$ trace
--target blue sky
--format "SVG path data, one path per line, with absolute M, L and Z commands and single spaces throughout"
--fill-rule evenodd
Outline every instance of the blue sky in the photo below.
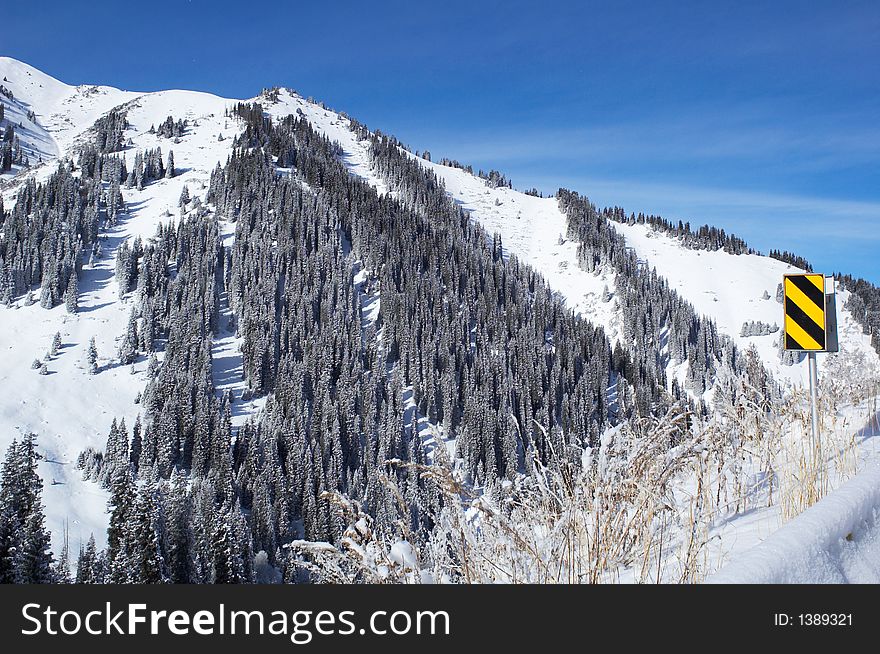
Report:
M 519 188 L 536 187 L 550 194 L 561 185 L 581 191 L 599 204 L 721 226 L 746 238 L 754 247 L 795 250 L 824 272 L 843 270 L 880 283 L 880 6 L 880 2 L 691 2 L 507 2 L 265 3 L 196 2 L 102 3 L 14 3 L 4 8 L 2 53 L 25 61 L 69 83 L 101 83 L 136 90 L 182 88 L 206 90 L 229 97 L 252 97 L 264 86 L 287 85 L 399 137 L 413 148 L 507 173 Z

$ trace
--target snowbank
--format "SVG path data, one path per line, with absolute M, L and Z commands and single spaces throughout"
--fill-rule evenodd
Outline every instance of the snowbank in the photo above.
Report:
M 880 583 L 880 465 L 876 465 L 860 474 L 770 535 L 766 540 L 744 553 L 707 580 L 707 583 Z

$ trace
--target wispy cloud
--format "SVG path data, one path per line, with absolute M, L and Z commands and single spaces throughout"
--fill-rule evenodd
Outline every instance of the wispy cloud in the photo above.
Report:
M 721 218 L 731 222 L 734 229 L 760 230 L 767 234 L 790 232 L 795 224 L 800 237 L 820 238 L 836 240 L 859 239 L 880 242 L 880 202 L 867 202 L 709 187 L 654 183 L 635 180 L 618 180 L 567 177 L 565 182 L 575 188 L 579 188 L 599 205 L 619 205 L 630 211 L 660 214 L 672 219 L 690 220 L 695 224 Z
M 550 160 L 582 162 L 585 167 L 621 162 L 644 165 L 714 161 L 789 161 L 789 170 L 809 170 L 847 166 L 880 160 L 880 129 L 873 120 L 865 123 L 842 117 L 833 121 L 835 128 L 747 120 L 740 116 L 691 115 L 686 117 L 656 119 L 591 127 L 572 125 L 538 129 L 525 127 L 500 130 L 481 130 L 438 135 L 426 134 L 429 140 L 442 141 L 450 156 L 465 161 L 477 160 L 497 162 L 498 166 Z
M 599 206 L 621 206 L 628 212 L 660 215 L 668 219 L 688 221 L 695 227 L 706 223 L 724 228 L 746 239 L 749 244 L 765 252 L 773 248 L 793 251 L 807 258 L 820 270 L 849 272 L 880 283 L 880 202 L 843 200 L 794 194 L 761 192 L 702 186 L 654 183 L 645 181 L 580 177 L 567 177 L 555 183 L 580 191 Z
M 675 115 L 638 116 L 606 125 L 578 126 L 576 115 L 549 128 L 504 125 L 500 128 L 445 135 L 431 140 L 443 143 L 445 154 L 466 162 L 504 170 L 520 188 L 534 186 L 550 192 L 562 185 L 586 194 L 600 206 L 618 205 L 629 211 L 656 214 L 698 225 L 709 223 L 736 233 L 764 251 L 774 248 L 794 250 L 829 270 L 851 270 L 880 282 L 880 184 L 880 128 L 862 112 L 844 108 L 820 118 L 802 116 L 784 121 L 775 116 L 792 114 L 779 108 L 790 100 L 772 99 L 743 101 L 729 106 L 698 106 Z

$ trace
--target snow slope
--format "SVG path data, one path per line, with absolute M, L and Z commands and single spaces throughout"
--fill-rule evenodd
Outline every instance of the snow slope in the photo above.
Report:
M 271 102 L 265 97 L 258 98 L 266 112 L 276 120 L 292 114 L 297 114 L 307 119 L 314 129 L 332 141 L 339 143 L 343 150 L 342 161 L 351 173 L 365 180 L 381 194 L 388 193 L 387 183 L 372 171 L 365 141 L 361 143 L 350 127 L 352 122 L 341 114 L 304 99 L 291 89 L 279 89 L 277 101 Z
M 15 94 L 12 102 L 4 97 L 2 101 L 6 107 L 6 117 L 15 123 L 16 131 L 29 158 L 31 167 L 51 160 L 70 149 L 76 139 L 101 116 L 111 109 L 134 98 L 140 94 L 119 90 L 111 87 L 86 85 L 76 86 L 68 85 L 22 62 L 6 57 L 0 57 L 0 72 L 4 81 L 0 83 Z M 0 177 L 6 180 L 20 171 L 16 168 Z M 36 123 L 27 119 L 28 111 L 36 113 Z M 18 129 L 19 121 L 24 127 Z
M 768 336 L 740 337 L 744 321 L 761 321 L 782 327 L 782 307 L 774 298 L 783 274 L 799 271 L 795 267 L 766 256 L 690 250 L 672 238 L 647 226 L 612 223 L 642 260 L 655 268 L 679 294 L 692 304 L 698 313 L 708 317 L 743 350 L 753 344 L 767 367 L 779 380 L 799 385 L 806 382 L 805 366 L 781 366 L 777 348 L 778 332 Z M 621 337 L 620 311 L 613 297 L 615 275 L 613 270 L 584 271 L 577 265 L 577 244 L 566 240 L 566 220 L 554 198 L 539 198 L 505 187 L 491 188 L 484 179 L 460 169 L 412 157 L 443 180 L 447 191 L 489 234 L 500 234 L 505 251 L 538 270 L 575 313 L 603 327 L 614 344 Z M 386 183 L 370 168 L 367 141 L 360 141 L 345 116 L 306 100 L 290 90 L 282 89 L 275 104 L 261 98 L 268 114 L 278 118 L 299 112 L 320 132 L 342 147 L 342 160 L 351 172 L 371 184 L 381 193 L 389 192 Z M 857 352 L 872 364 L 880 365 L 880 359 L 845 306 L 848 292 L 838 289 L 838 319 L 842 353 Z M 601 301 L 606 286 L 612 294 L 611 302 Z
M 708 317 L 743 350 L 753 344 L 767 368 L 780 381 L 800 385 L 808 381 L 805 365 L 785 366 L 781 364 L 777 346 L 779 332 L 766 336 L 740 337 L 743 322 L 760 321 L 783 328 L 783 306 L 775 300 L 777 287 L 784 274 L 800 271 L 786 263 L 762 255 L 732 255 L 720 250 L 713 252 L 687 249 L 677 240 L 644 225 L 612 223 L 639 257 L 657 270 L 681 296 L 692 304 L 698 313 Z M 498 233 L 507 252 L 539 271 L 573 311 L 588 320 L 604 327 L 613 344 L 621 334 L 621 319 L 616 301 L 601 301 L 604 288 L 614 291 L 614 270 L 602 270 L 592 273 L 582 270 L 577 263 L 577 244 L 566 240 L 566 220 L 555 199 L 535 197 L 506 187 L 491 188 L 485 180 L 462 169 L 431 162 L 411 156 L 442 179 L 448 193 L 490 234 Z M 290 91 L 282 90 L 278 102 L 266 110 L 275 117 L 300 111 L 316 129 L 342 147 L 344 161 L 350 170 L 384 193 L 388 187 L 370 168 L 366 142 L 361 142 L 349 128 L 349 119 L 333 111 L 308 102 Z M 874 365 L 880 365 L 880 358 L 871 346 L 870 341 L 844 306 L 849 294 L 838 288 L 838 321 L 842 354 L 855 353 Z M 820 369 L 828 355 L 819 355 Z
M 880 464 L 864 471 L 777 530 L 759 544 L 745 552 L 708 579 L 709 583 L 880 583 Z
M 580 268 L 577 262 L 577 243 L 566 240 L 567 223 L 554 198 L 542 198 L 529 195 L 504 187 L 492 188 L 482 179 L 463 170 L 418 159 L 421 164 L 434 172 L 443 180 L 447 190 L 489 234 L 500 234 L 504 248 L 518 259 L 539 271 L 554 291 L 558 293 L 575 313 L 596 324 L 604 327 L 613 344 L 617 342 L 621 332 L 620 317 L 617 305 L 614 301 L 602 302 L 601 297 L 604 290 L 614 291 L 614 271 L 602 270 L 592 274 Z
M 743 350 L 754 344 L 765 365 L 778 380 L 800 385 L 808 382 L 805 365 L 785 366 L 781 364 L 777 346 L 778 332 L 768 336 L 740 337 L 741 328 L 745 321 L 760 321 L 783 328 L 783 306 L 775 300 L 777 287 L 784 274 L 800 271 L 786 263 L 762 255 L 732 255 L 720 250 L 713 252 L 687 249 L 677 240 L 647 226 L 612 223 L 640 259 L 656 269 L 680 295 L 694 306 L 698 314 L 708 317 Z M 538 198 L 507 188 L 492 188 L 482 179 L 460 169 L 418 160 L 444 180 L 448 192 L 490 233 L 499 233 L 507 249 L 543 274 L 552 288 L 561 294 L 573 310 L 587 319 L 604 326 L 613 343 L 620 333 L 620 318 L 614 302 L 602 304 L 600 297 L 604 287 L 614 290 L 613 271 L 586 272 L 577 266 L 576 243 L 562 242 L 566 231 L 566 221 L 554 198 Z M 857 352 L 876 365 L 880 360 L 870 341 L 844 306 L 849 294 L 838 289 L 838 321 L 842 353 Z M 820 365 L 827 355 L 819 355 Z M 762 299 L 765 291 L 770 299 Z
M 564 239 L 566 228 L 565 218 L 559 210 L 555 199 L 534 197 L 508 188 L 489 188 L 484 180 L 463 170 L 433 163 L 417 158 L 420 164 L 432 170 L 443 180 L 447 190 L 489 234 L 500 233 L 507 253 L 540 271 L 551 286 L 576 313 L 593 322 L 603 326 L 614 343 L 618 340 L 620 327 L 618 314 L 614 302 L 601 302 L 600 297 L 606 286 L 613 292 L 614 271 L 603 271 L 597 274 L 587 273 L 577 266 L 576 253 L 577 245 Z M 340 145 L 343 151 L 342 159 L 351 173 L 360 177 L 376 188 L 379 193 L 388 193 L 387 184 L 371 169 L 367 141 L 360 141 L 350 127 L 350 121 L 338 113 L 307 101 L 287 89 L 282 89 L 277 103 L 265 105 L 267 112 L 276 118 L 300 111 L 315 129 Z
M 775 300 L 777 287 L 784 274 L 804 272 L 786 263 L 766 256 L 754 255 L 733 255 L 720 250 L 712 252 L 684 248 L 678 240 L 647 225 L 613 223 L 640 259 L 644 259 L 662 275 L 677 292 L 694 306 L 698 313 L 712 318 L 721 332 L 731 337 L 742 350 L 754 345 L 765 364 L 777 379 L 799 385 L 808 383 L 806 365 L 783 366 L 779 361 L 777 344 L 779 332 L 765 336 L 740 337 L 742 325 L 747 321 L 761 321 L 783 327 L 783 306 Z M 838 322 L 841 353 L 859 353 L 872 362 L 880 361 L 871 346 L 869 336 L 864 334 L 848 310 L 843 308 L 850 293 L 838 288 Z M 820 370 L 829 355 L 819 355 Z

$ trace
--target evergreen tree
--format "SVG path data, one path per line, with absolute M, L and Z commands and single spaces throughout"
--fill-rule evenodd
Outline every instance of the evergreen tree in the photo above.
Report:
M 85 548 L 81 548 L 79 554 L 77 564 L 77 571 L 75 583 L 80 584 L 100 584 L 105 582 L 105 574 L 103 558 L 97 550 L 94 535 L 90 535 L 89 540 Z
M 132 433 L 131 445 L 129 455 L 129 460 L 133 470 L 137 473 L 143 448 L 142 433 L 142 424 L 140 414 L 137 414 Z
M 131 575 L 133 583 L 146 583 L 150 584 L 161 583 L 167 580 L 165 564 L 165 558 L 160 546 L 160 537 L 158 531 L 160 527 L 159 510 L 155 496 L 156 490 L 148 485 L 138 493 L 137 502 L 133 508 L 129 530 Z
M 227 511 L 223 509 L 217 520 L 217 524 L 212 537 L 212 582 L 219 584 L 238 584 L 246 582 L 242 562 L 242 554 L 232 525 Z
M 50 536 L 45 527 L 45 518 L 41 499 L 42 481 L 37 472 L 38 461 L 42 458 L 36 450 L 36 434 L 30 433 L 25 435 L 20 443 L 14 440 L 10 446 L 3 464 L 0 486 L 0 583 L 50 583 L 56 579 L 53 569 L 54 558 L 50 546 Z
M 94 336 L 91 337 L 89 343 L 86 356 L 86 360 L 89 374 L 93 375 L 98 373 L 98 367 L 97 363 L 98 355 Z
M 111 481 L 111 494 L 109 502 L 110 515 L 109 526 L 107 531 L 108 539 L 107 557 L 108 571 L 108 582 L 113 583 L 131 583 L 135 578 L 134 563 L 133 559 L 129 526 L 133 522 L 134 505 L 136 497 L 134 483 L 128 470 L 120 470 Z
M 188 487 L 186 476 L 174 471 L 171 477 L 167 517 L 166 542 L 165 548 L 168 554 L 168 572 L 170 579 L 173 583 L 189 583 L 199 581 L 196 572 L 194 560 L 195 538 L 194 531 L 198 528 L 193 526 L 193 511 L 192 500 Z
M 68 285 L 64 295 L 65 306 L 68 313 L 74 314 L 78 312 L 78 293 L 77 276 L 75 272 L 70 275 Z
M 186 206 L 190 201 L 190 196 L 188 186 L 184 185 L 181 191 L 179 199 L 179 206 L 183 211 Z
M 68 529 L 65 522 L 64 539 L 60 557 L 54 568 L 54 574 L 56 583 L 61 583 L 65 584 L 72 583 L 73 580 L 71 576 L 70 563 L 70 550 Z
M 138 338 L 137 321 L 135 310 L 132 309 L 127 326 L 126 332 L 119 347 L 119 357 L 121 365 L 130 365 L 137 359 Z

